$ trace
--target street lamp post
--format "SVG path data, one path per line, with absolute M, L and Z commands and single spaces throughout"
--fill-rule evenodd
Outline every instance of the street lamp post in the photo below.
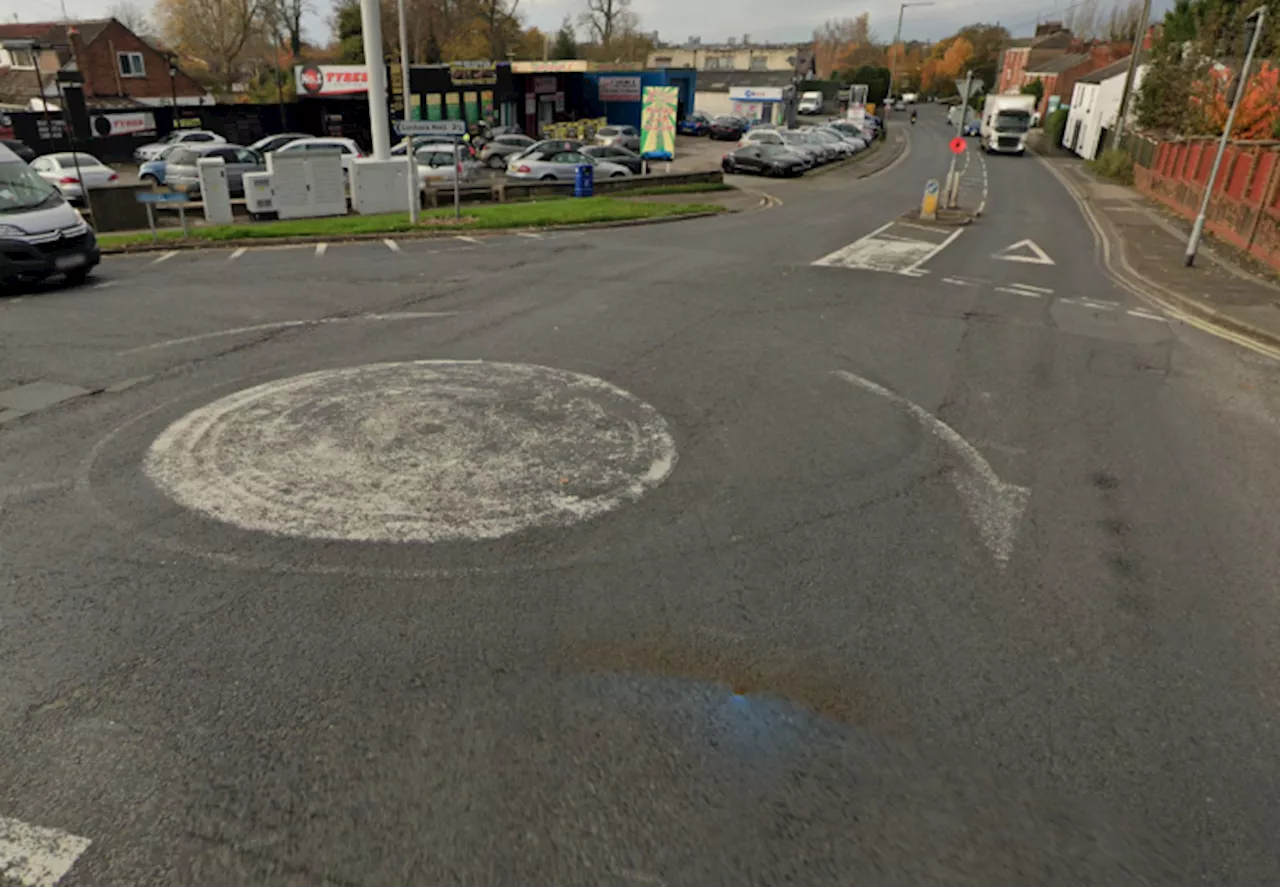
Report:
M 1262 32 L 1266 11 L 1266 6 L 1259 6 L 1246 20 L 1247 26 L 1252 32 L 1243 66 L 1238 79 L 1230 110 L 1219 141 L 1216 155 L 1188 243 L 1183 263 L 1188 267 L 1193 265 L 1206 221 L 1207 213 L 1225 150 L 1242 96 L 1245 90 L 1250 67 Z
M 913 0 L 913 2 L 901 2 L 894 40 L 890 51 L 893 51 L 893 46 L 897 46 L 900 42 L 905 9 L 909 7 L 922 7 L 936 5 L 930 0 Z M 896 58 L 891 62 L 889 87 L 886 99 L 892 98 L 896 77 Z
M 381 8 L 378 0 L 360 0 L 363 50 L 367 72 L 368 94 L 373 155 L 376 159 L 384 161 L 390 158 L 390 131 L 387 99 L 386 68 L 382 61 L 384 53 L 381 23 Z
M 173 116 L 176 120 L 177 112 L 176 79 L 178 72 L 178 68 L 176 62 L 176 58 L 173 54 L 169 54 L 168 59 L 168 71 L 170 79 L 171 91 L 171 106 L 173 109 Z

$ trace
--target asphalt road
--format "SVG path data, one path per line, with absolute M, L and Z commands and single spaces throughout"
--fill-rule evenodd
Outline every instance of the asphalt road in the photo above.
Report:
M 897 219 L 946 168 L 948 132 L 927 108 L 899 165 L 866 180 L 845 172 L 760 186 L 782 201 L 776 209 L 654 227 L 479 239 L 110 258 L 92 285 L 0 300 L 0 391 L 43 381 L 49 405 L 0 424 L 0 870 L 41 884 L 90 885 L 714 884 L 1255 885 L 1280 882 L 1278 564 L 1277 367 L 1259 356 L 1152 314 L 1108 281 L 1076 205 L 1035 158 L 971 158 L 965 200 L 987 198 L 984 217 L 965 229 L 920 229 Z

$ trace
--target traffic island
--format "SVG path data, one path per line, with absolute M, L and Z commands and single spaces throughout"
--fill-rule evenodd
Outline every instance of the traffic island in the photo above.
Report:
M 597 197 L 577 199 L 560 199 L 527 203 L 466 207 L 461 218 L 455 218 L 453 208 L 425 211 L 415 226 L 406 213 L 364 216 L 351 215 L 270 222 L 193 227 L 185 238 L 180 230 L 160 230 L 155 240 L 149 231 L 102 235 L 98 242 L 105 253 L 253 245 L 264 242 L 295 243 L 373 239 L 393 235 L 410 238 L 450 236 L 465 233 L 528 229 L 539 230 L 641 224 L 709 216 L 728 211 L 722 206 L 709 203 L 672 203 Z
M 922 217 L 920 209 L 914 209 L 900 216 L 899 221 L 923 227 L 933 227 L 941 229 L 960 227 L 971 224 L 976 217 L 975 213 L 962 209 L 951 209 L 938 207 L 933 218 Z

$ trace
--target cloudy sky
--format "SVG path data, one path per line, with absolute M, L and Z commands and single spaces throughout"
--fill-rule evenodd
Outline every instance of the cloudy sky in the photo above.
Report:
M 871 0 L 860 4 L 834 0 L 731 0 L 632 0 L 644 30 L 657 30 L 664 41 L 680 42 L 691 36 L 700 36 L 705 41 L 720 41 L 730 36 L 741 37 L 745 33 L 759 41 L 798 41 L 810 38 L 814 28 L 826 19 L 855 15 L 863 11 L 869 12 L 873 30 L 881 40 L 892 39 L 898 11 L 897 0 Z M 959 27 L 976 21 L 1001 22 L 1018 36 L 1032 31 L 1037 21 L 1061 16 L 1072 0 L 936 0 L 932 6 L 906 10 L 903 33 L 905 39 L 937 39 L 955 32 Z M 521 0 L 520 9 L 527 24 L 554 31 L 566 14 L 576 15 L 585 7 L 585 0 Z M 58 0 L 0 0 L 0 19 L 9 20 L 20 10 L 22 19 L 60 17 Z M 308 37 L 318 43 L 328 40 L 328 9 L 332 0 L 313 0 L 319 11 L 308 20 Z M 113 0 L 65 0 L 69 15 L 80 18 L 102 16 Z M 1158 15 L 1172 5 L 1172 0 L 1152 0 Z M 1099 0 L 1101 8 L 1108 9 L 1112 0 Z

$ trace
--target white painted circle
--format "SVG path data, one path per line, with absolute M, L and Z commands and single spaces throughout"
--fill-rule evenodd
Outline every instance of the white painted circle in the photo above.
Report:
M 666 479 L 676 465 L 676 447 L 663 418 L 650 406 L 600 379 L 535 365 L 484 362 L 422 361 L 378 364 L 310 373 L 249 388 L 194 411 L 167 428 L 152 444 L 143 467 L 154 483 L 181 505 L 240 528 L 296 538 L 386 542 L 426 542 L 494 539 L 534 527 L 564 525 L 593 518 L 640 496 Z

